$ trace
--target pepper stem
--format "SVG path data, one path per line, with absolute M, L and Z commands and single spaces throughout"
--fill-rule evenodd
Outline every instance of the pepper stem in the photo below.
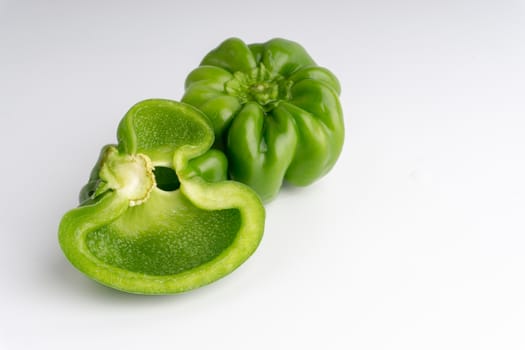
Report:
M 277 105 L 280 100 L 289 100 L 291 83 L 278 74 L 274 74 L 267 69 L 261 62 L 258 66 L 248 73 L 239 71 L 235 72 L 232 79 L 225 84 L 225 90 L 229 95 L 236 96 L 243 103 L 251 101 L 256 102 L 267 111 L 272 109 Z
M 153 171 L 154 168 L 148 156 L 142 154 L 126 155 L 128 154 L 121 155 L 115 147 L 109 147 L 105 153 L 103 162 L 100 171 L 100 178 L 102 181 L 95 193 L 95 197 L 109 190 L 114 190 L 120 195 L 129 200 L 129 206 L 137 206 L 147 201 L 152 190 L 156 186 L 155 177 Z

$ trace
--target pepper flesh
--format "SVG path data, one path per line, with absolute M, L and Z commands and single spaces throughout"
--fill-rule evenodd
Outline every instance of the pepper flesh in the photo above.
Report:
M 259 244 L 264 228 L 264 209 L 257 195 L 248 187 L 240 183 L 224 180 L 226 167 L 224 155 L 216 150 L 209 150 L 213 142 L 213 132 L 205 116 L 189 105 L 167 100 L 147 100 L 134 105 L 123 119 L 118 129 L 118 145 L 105 146 L 87 184 L 80 194 L 81 206 L 65 214 L 59 226 L 59 242 L 66 256 L 74 266 L 91 278 L 110 287 L 132 293 L 149 294 L 168 294 L 181 292 L 196 288 L 214 281 L 233 271 L 251 255 Z M 157 182 L 167 182 L 176 180 L 176 185 L 168 190 L 162 190 Z M 155 174 L 157 168 L 162 170 L 163 175 Z
M 262 43 L 248 45 L 236 38 L 230 38 L 206 55 L 199 66 L 188 75 L 185 84 L 186 92 L 181 100 L 202 110 L 212 122 L 216 138 L 214 147 L 225 151 L 229 161 L 231 178 L 244 183 L 255 189 L 264 201 L 269 201 L 276 196 L 284 180 L 296 186 L 306 186 L 323 176 L 333 167 L 341 152 L 344 139 L 344 126 L 342 109 L 339 101 L 340 87 L 338 80 L 330 71 L 318 65 L 298 43 L 278 38 Z

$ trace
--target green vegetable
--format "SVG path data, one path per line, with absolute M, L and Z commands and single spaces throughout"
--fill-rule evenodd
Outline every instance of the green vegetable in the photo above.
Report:
M 266 202 L 276 196 L 284 180 L 298 186 L 308 185 L 327 173 L 334 165 L 342 149 L 344 134 L 343 115 L 339 100 L 340 86 L 338 80 L 330 71 L 317 65 L 304 49 L 297 43 L 281 39 L 274 39 L 265 43 L 248 45 L 236 38 L 230 38 L 206 55 L 200 66 L 190 73 L 185 82 L 186 90 L 182 101 L 195 106 L 204 112 L 212 122 L 216 138 L 214 147 L 225 151 L 228 157 L 231 177 L 252 187 Z
M 123 291 L 146 294 L 166 294 L 186 291 L 207 284 L 224 276 L 239 266 L 254 252 L 262 236 L 264 224 L 264 208 L 254 191 L 240 183 L 226 180 L 226 159 L 220 151 L 210 149 L 214 139 L 213 131 L 206 117 L 196 109 L 186 104 L 165 100 L 147 100 L 134 105 L 120 123 L 117 134 L 119 144 L 105 146 L 87 184 L 80 193 L 81 206 L 66 213 L 59 226 L 59 242 L 66 256 L 75 267 L 98 282 Z

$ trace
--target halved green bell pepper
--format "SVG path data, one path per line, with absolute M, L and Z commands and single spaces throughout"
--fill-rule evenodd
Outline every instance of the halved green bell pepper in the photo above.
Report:
M 317 65 L 304 49 L 297 43 L 282 39 L 274 39 L 264 43 L 248 45 L 236 37 L 225 41 L 205 56 L 200 66 L 191 72 L 185 82 L 185 92 L 182 101 L 195 106 L 204 112 L 212 122 L 216 138 L 214 147 L 225 151 L 229 160 L 230 174 L 233 179 L 245 183 L 254 188 L 265 202 L 276 196 L 284 180 L 298 186 L 308 185 L 327 173 L 333 166 L 340 155 L 344 138 L 344 126 L 342 109 L 339 101 L 340 87 L 338 80 L 330 71 Z
M 120 123 L 117 134 L 119 144 L 105 146 L 87 184 L 80 193 L 81 206 L 65 214 L 59 226 L 59 240 L 62 250 L 73 265 L 92 279 L 111 287 L 132 293 L 151 294 L 168 294 L 186 291 L 213 282 L 234 270 L 252 254 L 260 242 L 264 227 L 264 209 L 256 193 L 243 184 L 226 180 L 226 159 L 220 151 L 210 149 L 214 139 L 213 131 L 206 117 L 192 106 L 172 101 L 156 99 L 140 102 L 131 108 Z

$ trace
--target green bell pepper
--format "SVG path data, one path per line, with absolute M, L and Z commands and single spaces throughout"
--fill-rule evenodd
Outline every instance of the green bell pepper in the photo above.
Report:
M 202 110 L 212 122 L 216 139 L 214 147 L 225 151 L 229 161 L 231 178 L 249 185 L 266 201 L 274 199 L 284 180 L 296 186 L 306 186 L 327 173 L 332 168 L 339 156 L 343 145 L 344 135 L 343 114 L 339 99 L 340 87 L 338 80 L 330 71 L 317 65 L 304 49 L 297 43 L 281 39 L 274 39 L 267 42 L 248 45 L 236 38 L 230 38 L 206 55 L 199 66 L 188 75 L 185 84 L 185 94 L 181 100 Z
M 65 255 L 74 266 L 91 278 L 113 288 L 133 293 L 148 294 L 168 294 L 186 291 L 213 282 L 234 270 L 252 254 L 260 242 L 264 227 L 264 208 L 255 192 L 241 183 L 226 180 L 226 158 L 220 151 L 210 149 L 214 139 L 213 131 L 206 117 L 192 106 L 168 100 L 147 100 L 134 105 L 125 116 L 118 127 L 118 145 L 105 146 L 87 184 L 82 190 L 80 196 L 81 206 L 65 214 L 59 226 L 59 242 Z

